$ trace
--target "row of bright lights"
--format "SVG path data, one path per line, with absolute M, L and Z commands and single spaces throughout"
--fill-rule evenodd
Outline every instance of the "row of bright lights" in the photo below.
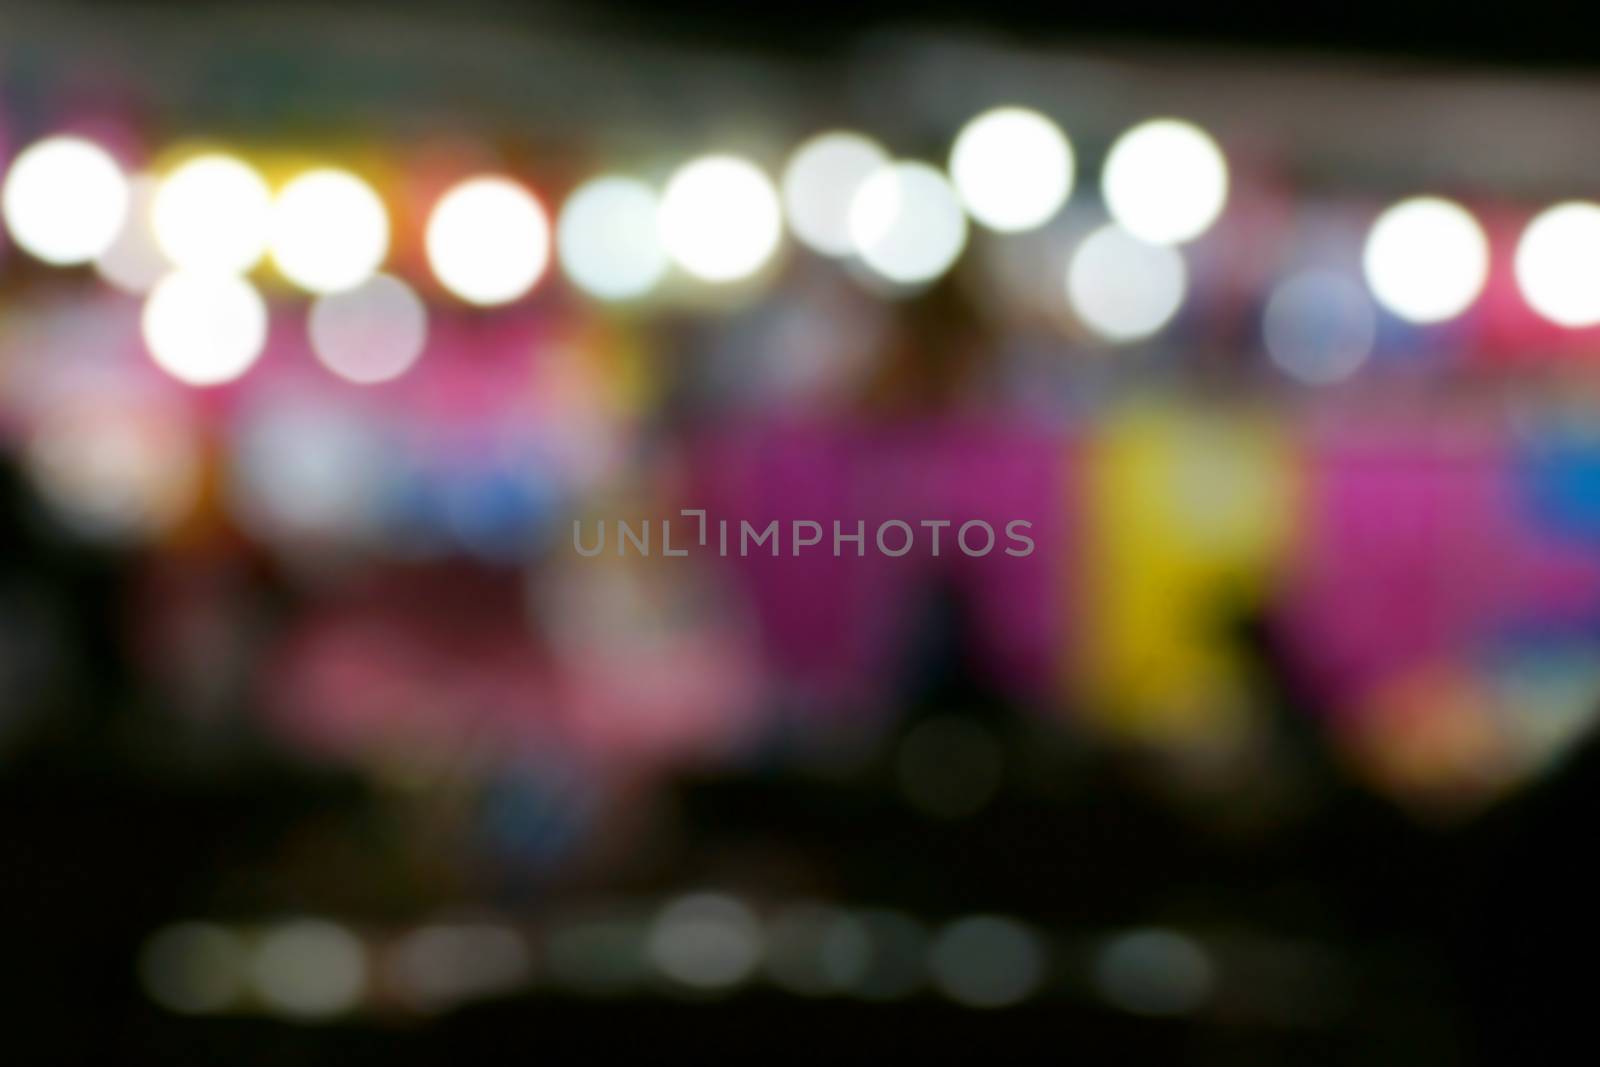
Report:
M 729 154 L 698 158 L 678 169 L 659 192 L 636 178 L 606 174 L 582 185 L 568 198 L 553 229 L 540 200 L 515 180 L 494 174 L 469 178 L 444 193 L 425 222 L 424 247 L 433 275 L 445 289 L 468 303 L 490 307 L 518 300 L 542 280 L 554 251 L 573 284 L 600 300 L 640 299 L 657 287 L 673 264 L 698 281 L 723 285 L 755 276 L 772 260 L 781 242 L 785 216 L 800 242 L 825 255 L 852 259 L 893 286 L 917 286 L 948 271 L 967 243 L 969 217 L 1000 233 L 1038 228 L 1058 213 L 1072 191 L 1073 150 L 1059 127 L 1038 112 L 1003 107 L 975 118 L 956 138 L 947 174 L 925 163 L 893 160 L 879 145 L 858 134 L 834 132 L 813 137 L 794 153 L 778 187 L 753 163 Z M 128 176 L 106 150 L 83 138 L 56 135 L 19 154 L 6 177 L 0 209 L 19 247 L 60 267 L 92 262 L 106 282 L 148 296 L 141 325 L 154 361 L 176 378 L 194 385 L 220 384 L 244 374 L 266 345 L 266 303 L 245 276 L 267 257 L 287 281 L 316 296 L 309 327 L 314 350 L 336 373 L 355 382 L 381 382 L 404 372 L 425 343 L 426 312 L 404 281 L 378 273 L 390 252 L 390 220 L 380 195 L 354 173 L 324 166 L 296 176 L 275 193 L 249 163 L 218 152 L 194 156 L 161 177 Z M 1187 123 L 1159 119 L 1129 131 L 1110 152 L 1103 193 L 1121 231 L 1106 230 L 1075 259 L 1067 293 L 1091 329 L 1125 340 L 1158 329 L 1182 300 L 1183 262 L 1163 244 L 1192 239 L 1213 222 L 1226 200 L 1226 165 L 1211 138 Z M 1160 292 L 1127 297 L 1128 284 L 1143 285 L 1147 259 Z M 1123 271 L 1109 281 L 1089 276 L 1106 267 Z
M 1076 159 L 1065 133 L 1045 115 L 1021 108 L 1000 108 L 975 117 L 955 138 L 947 170 L 892 157 L 859 133 L 828 132 L 797 148 L 776 186 L 751 162 L 729 154 L 701 157 L 676 170 L 660 192 L 636 178 L 607 174 L 583 184 L 568 198 L 553 228 L 539 199 L 510 177 L 471 177 L 445 192 L 427 219 L 423 242 L 432 273 L 446 290 L 472 305 L 494 306 L 518 300 L 542 280 L 554 251 L 572 283 L 600 300 L 633 300 L 654 291 L 673 264 L 702 283 L 730 284 L 760 273 L 779 249 L 785 219 L 799 241 L 823 255 L 851 259 L 894 286 L 918 286 L 947 272 L 967 244 L 969 218 L 1001 234 L 1037 229 L 1058 214 L 1073 190 Z M 347 171 L 321 167 L 298 175 L 276 192 L 244 161 L 217 152 L 192 158 L 160 178 L 129 177 L 105 150 L 81 138 L 58 135 L 20 153 L 6 177 L 0 207 L 16 243 L 45 262 L 62 266 L 92 262 L 111 285 L 149 294 L 142 326 L 155 361 L 182 381 L 205 385 L 232 380 L 250 367 L 266 343 L 267 308 L 245 275 L 268 255 L 282 277 L 319 298 L 310 315 L 313 347 L 334 372 L 359 383 L 381 381 L 402 373 L 422 350 L 427 323 L 420 299 L 402 281 L 379 273 L 390 249 L 390 221 L 382 199 L 365 181 Z M 1076 315 L 1093 333 L 1119 343 L 1149 336 L 1171 321 L 1187 294 L 1187 268 L 1176 247 L 1205 233 L 1226 206 L 1229 173 L 1222 152 L 1205 132 L 1186 122 L 1164 118 L 1135 126 L 1113 143 L 1101 175 L 1101 196 L 1112 221 L 1081 242 L 1068 263 L 1064 290 Z M 1470 212 L 1449 200 L 1424 196 L 1393 205 L 1367 235 L 1363 265 L 1368 287 L 1381 305 L 1411 323 L 1443 322 L 1464 312 L 1484 290 L 1489 270 L 1488 239 Z M 1573 202 L 1554 206 L 1531 221 L 1516 249 L 1515 276 L 1529 304 L 1542 316 L 1567 328 L 1600 324 L 1600 205 Z M 1265 328 L 1272 346 L 1273 308 Z
M 470 1000 L 530 990 L 537 976 L 568 993 L 606 996 L 652 988 L 707 997 L 734 994 L 762 976 L 792 995 L 815 997 L 849 995 L 875 1002 L 899 1000 L 930 989 L 970 1009 L 1001 1009 L 1061 989 L 1049 938 L 1026 922 L 998 914 L 967 915 L 931 929 L 909 915 L 889 910 L 847 910 L 809 902 L 793 904 L 765 920 L 743 901 L 720 893 L 699 892 L 663 902 L 652 916 L 624 911 L 556 921 L 546 932 L 538 972 L 530 940 L 514 926 L 484 920 L 426 925 L 394 937 L 367 939 L 331 920 L 304 918 L 249 931 L 207 922 L 180 922 L 156 931 L 143 944 L 137 968 L 147 996 L 170 1011 L 186 1014 L 233 1012 L 255 1007 L 307 1022 L 330 1019 L 368 1005 L 402 1004 L 425 1011 L 448 1009 Z M 1096 993 L 1114 1008 L 1145 1016 L 1181 1017 L 1205 1008 L 1217 985 L 1217 962 L 1203 944 L 1176 930 L 1144 928 L 1111 932 L 1096 944 L 1085 976 Z
M 1420 324 L 1443 322 L 1458 316 L 1475 302 L 1487 283 L 1489 272 L 1489 241 L 1482 227 L 1464 207 L 1441 197 L 1416 197 L 1392 206 L 1377 219 L 1364 247 L 1363 266 L 1369 286 L 1381 304 L 1403 319 Z M 1600 205 L 1573 201 L 1552 206 L 1534 217 L 1523 231 L 1514 254 L 1513 269 L 1518 286 L 1530 306 L 1543 318 L 1562 327 L 1579 328 L 1600 324 Z
M 835 132 L 813 137 L 794 153 L 778 187 L 752 162 L 721 154 L 693 160 L 670 177 L 660 195 L 642 181 L 616 176 L 600 177 L 577 190 L 562 213 L 555 236 L 561 260 L 576 284 L 602 299 L 636 298 L 652 289 L 672 262 L 697 279 L 714 283 L 737 281 L 759 272 L 779 246 L 785 213 L 801 242 L 825 255 L 857 257 L 889 280 L 914 285 L 946 271 L 966 243 L 966 215 L 997 232 L 1017 232 L 1041 226 L 1058 212 L 1073 189 L 1074 155 L 1065 135 L 1049 118 L 1022 108 L 1000 108 L 973 119 L 955 139 L 947 174 L 922 163 L 892 160 L 878 144 L 858 134 Z M 315 294 L 353 287 L 378 269 L 389 251 L 389 221 L 380 197 L 360 177 L 325 167 L 295 177 L 276 194 L 246 162 L 216 152 L 191 159 L 161 178 L 146 209 L 113 157 L 90 141 L 60 135 L 37 143 L 18 156 L 5 183 L 4 216 L 19 244 L 46 263 L 69 265 L 104 259 L 136 215 L 147 214 L 155 248 L 172 268 L 244 274 L 267 254 L 287 280 Z M 542 205 L 525 188 L 507 178 L 478 176 L 451 189 L 434 208 L 425 237 L 430 264 L 444 288 L 472 303 L 491 305 L 518 299 L 538 282 L 548 265 L 551 230 Z M 1206 229 L 1224 206 L 1227 180 L 1223 156 L 1208 136 L 1188 123 L 1158 119 L 1131 130 L 1111 149 L 1102 190 L 1114 218 L 1131 233 L 1154 244 L 1186 241 Z

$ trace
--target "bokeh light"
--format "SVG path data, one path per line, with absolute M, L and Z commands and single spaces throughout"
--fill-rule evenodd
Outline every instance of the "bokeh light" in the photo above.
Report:
M 1359 284 L 1343 275 L 1326 271 L 1308 271 L 1283 281 L 1274 290 L 1264 311 L 1262 329 L 1264 344 L 1272 361 L 1287 375 L 1309 385 L 1330 384 L 1348 378 L 1370 357 L 1377 334 L 1377 317 L 1369 297 Z
M 846 912 L 816 902 L 802 901 L 787 907 L 771 918 L 766 933 L 765 967 L 768 978 L 781 989 L 798 996 L 823 996 L 838 993 L 856 979 L 865 966 L 868 948 L 861 924 Z
M 135 541 L 165 533 L 192 509 L 200 493 L 200 461 L 197 447 L 182 423 L 159 413 L 84 405 L 56 409 L 37 428 L 27 444 L 27 471 L 55 514 L 81 535 L 102 541 Z
M 1457 203 L 1437 197 L 1417 197 L 1395 204 L 1380 215 L 1367 237 L 1362 261 L 1367 282 L 1378 302 L 1400 318 L 1422 325 L 1451 319 L 1466 310 L 1482 291 L 1488 276 L 1489 258 L 1487 237 L 1473 216 Z
M 394 461 L 392 448 L 360 410 L 312 395 L 293 393 L 261 400 L 243 411 L 232 434 L 225 503 L 240 528 L 259 538 L 279 542 L 301 539 L 357 541 L 374 532 Z
M 152 213 L 157 183 L 152 176 L 140 174 L 130 179 L 128 208 L 115 239 L 94 260 L 95 270 L 103 280 L 117 289 L 136 295 L 146 294 L 172 267 L 157 244 L 152 222 Z
M 1229 180 L 1226 158 L 1208 133 L 1191 123 L 1175 119 L 1149 120 L 1123 133 L 1112 146 L 1102 173 L 1102 196 L 1111 215 L 1126 231 L 1150 243 L 1167 244 L 1187 242 L 1201 235 L 1215 222 L 1226 204 Z
M 428 925 L 411 932 L 396 945 L 387 972 L 390 980 L 411 1004 L 424 1010 L 439 1010 L 464 1000 L 506 992 L 524 981 L 530 969 L 529 951 L 521 936 L 513 929 L 493 923 L 477 922 Z
M 968 122 L 953 144 L 949 167 L 951 177 L 968 212 L 980 223 L 1000 232 L 1018 232 L 1038 227 L 1055 215 L 1070 196 L 1074 174 L 1074 156 L 1064 132 L 1048 117 L 1030 109 L 1009 107 L 990 110 Z
M 308 331 L 313 351 L 324 366 L 343 379 L 360 384 L 372 384 L 397 378 L 412 366 L 423 351 L 427 336 L 427 311 L 420 298 L 401 280 L 386 274 L 375 274 L 357 287 L 319 296 L 310 306 Z
M 898 910 L 872 909 L 854 913 L 859 926 L 839 927 L 829 948 L 830 961 L 842 983 L 851 993 L 866 1000 L 882 1002 L 902 999 L 916 993 L 927 981 L 929 933 L 922 923 Z
M 1087 327 L 1103 338 L 1117 342 L 1134 341 L 1156 333 L 1171 320 L 1183 302 L 1187 286 L 1187 272 L 1182 256 L 1172 247 L 1144 242 L 1113 223 L 1092 232 L 1072 255 L 1067 272 L 1067 295 L 1072 310 Z
M 247 280 L 233 275 L 177 271 L 164 278 L 147 297 L 142 317 L 142 331 L 147 349 L 157 365 L 178 380 L 196 386 L 216 385 L 238 378 L 256 361 L 265 344 L 268 322 L 266 306 L 258 292 Z
M 1094 981 L 1101 994 L 1116 1007 L 1135 1014 L 1150 1016 L 1174 1016 L 1187 1014 L 1201 1007 L 1214 991 L 1215 968 L 1206 950 L 1191 938 L 1179 932 L 1158 928 L 1145 928 L 1120 933 L 1104 942 L 1094 963 Z
M 552 924 L 542 955 L 543 971 L 552 982 L 581 994 L 593 996 L 611 996 L 633 989 L 646 981 L 651 970 L 647 953 L 650 929 L 648 918 L 629 914 L 593 914 L 560 918 Z
M 651 958 L 666 976 L 688 987 L 709 991 L 730 988 L 748 979 L 758 965 L 762 956 L 761 928 L 747 907 L 736 900 L 719 894 L 703 893 L 686 896 L 668 904 L 658 915 L 651 930 L 649 949 Z
M 960 716 L 945 715 L 928 718 L 909 730 L 896 755 L 896 773 L 902 793 L 912 805 L 924 813 L 941 818 L 957 818 L 974 814 L 986 805 L 1001 785 L 1004 769 L 1003 755 L 997 741 L 985 728 Z
M 966 219 L 954 189 L 938 170 L 921 162 L 899 162 L 882 167 L 862 183 L 851 205 L 850 236 L 860 258 L 873 272 L 894 283 L 908 286 L 931 281 L 945 273 L 959 256 L 967 241 Z
M 191 511 L 199 497 L 201 476 L 199 449 L 188 426 L 171 411 L 92 401 L 49 408 L 28 440 L 26 464 L 29 475 L 55 514 L 80 535 L 97 540 L 118 541 L 151 538 L 169 530 Z
M 931 948 L 930 968 L 934 984 L 951 999 L 973 1008 L 1002 1008 L 1022 1001 L 1037 989 L 1044 975 L 1046 955 L 1041 939 L 1026 926 L 1015 920 L 998 916 L 978 915 L 954 921 L 939 932 Z
M 368 970 L 364 945 L 342 926 L 322 920 L 304 919 L 284 923 L 261 934 L 250 963 L 250 974 L 255 993 L 268 1005 L 292 1017 L 320 1018 L 348 1011 L 356 1005 L 365 988 Z
M 791 228 L 800 241 L 819 253 L 836 257 L 847 256 L 855 250 L 850 237 L 849 218 L 851 203 L 861 184 L 888 161 L 888 155 L 876 142 L 856 132 L 830 131 L 813 136 L 797 148 L 785 168 L 782 181 L 783 202 Z
M 721 155 L 700 158 L 681 167 L 670 179 L 663 194 L 659 214 L 659 236 L 667 252 L 687 273 L 705 282 L 722 283 L 740 280 L 757 272 L 775 253 L 781 240 L 782 216 L 778 195 L 768 177 L 755 165 L 738 157 Z
M 507 177 L 481 176 L 465 180 L 447 192 L 436 205 L 428 221 L 425 240 L 428 258 L 434 275 L 447 290 L 468 303 L 486 306 L 504 304 L 522 297 L 538 283 L 547 268 L 550 252 L 550 227 L 543 207 L 525 187 Z
M 1563 327 L 1576 328 L 1600 324 L 1600 205 L 1576 201 L 1554 205 L 1536 216 L 1521 235 L 1515 255 L 1514 272 L 1525 301 L 1542 317 Z
M 278 194 L 272 212 L 270 242 L 273 261 L 285 277 L 300 287 L 315 293 L 326 293 L 354 287 L 370 277 L 381 266 L 389 247 L 389 219 L 383 203 L 375 191 L 358 176 L 338 169 L 324 168 L 303 173 L 289 182 Z
M 654 289 L 668 269 L 668 261 L 656 231 L 658 198 L 648 184 L 633 178 L 608 175 L 589 180 L 574 191 L 563 205 L 557 225 L 556 244 L 562 268 L 575 285 L 587 293 L 604 300 L 620 301 L 639 298 Z
M 0 194 L 0 204 L 7 228 L 19 246 L 38 259 L 56 266 L 83 264 L 95 258 L 111 245 L 121 228 L 128 207 L 129 193 L 126 177 L 114 159 L 100 146 L 79 137 L 59 136 L 39 141 L 26 149 L 13 161 Z
M 167 174 L 160 182 L 152 209 L 152 225 L 159 247 L 172 264 L 183 270 L 242 273 L 252 268 L 266 252 L 272 203 L 271 192 L 262 177 L 248 164 L 227 154 L 211 153 L 194 157 Z
M 140 951 L 138 969 L 142 987 L 152 1000 L 171 1011 L 187 1014 L 216 1012 L 232 1006 L 243 993 L 248 952 L 243 939 L 228 929 L 211 923 L 182 922 L 157 930 L 146 940 Z

